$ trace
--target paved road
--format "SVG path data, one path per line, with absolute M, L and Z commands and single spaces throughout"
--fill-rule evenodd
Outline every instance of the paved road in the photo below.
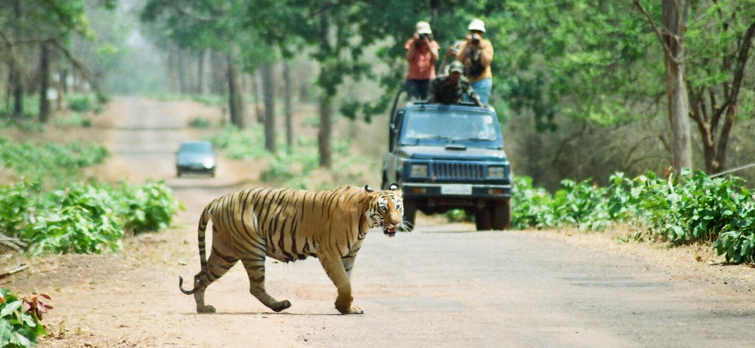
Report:
M 238 265 L 207 291 L 207 301 L 218 309 L 219 314 L 195 315 L 193 298 L 177 292 L 176 275 L 190 278 L 198 269 L 194 223 L 204 205 L 212 198 L 237 189 L 224 184 L 222 170 L 217 179 L 200 179 L 194 188 L 191 179 L 170 179 L 188 210 L 181 217 L 187 227 L 163 235 L 159 249 L 179 245 L 177 254 L 167 253 L 161 264 L 146 262 L 116 274 L 128 291 L 107 298 L 108 289 L 81 290 L 61 297 L 60 311 L 70 316 L 89 316 L 94 333 L 139 337 L 144 346 L 213 347 L 627 347 L 745 347 L 755 343 L 755 303 L 751 293 L 721 295 L 708 285 L 676 280 L 662 269 L 607 252 L 598 252 L 546 238 L 543 232 L 474 232 L 471 225 L 437 225 L 420 221 L 415 232 L 388 238 L 378 231 L 369 234 L 357 259 L 352 278 L 355 304 L 365 307 L 364 316 L 341 316 L 334 310 L 335 289 L 315 259 L 288 264 L 268 261 L 267 288 L 277 299 L 289 299 L 294 306 L 282 314 L 272 313 L 249 294 L 245 271 Z M 117 154 L 131 162 L 132 171 L 149 171 L 151 176 L 174 177 L 172 161 L 177 142 L 186 136 L 169 106 L 132 100 L 118 101 L 129 113 L 121 128 L 116 134 Z

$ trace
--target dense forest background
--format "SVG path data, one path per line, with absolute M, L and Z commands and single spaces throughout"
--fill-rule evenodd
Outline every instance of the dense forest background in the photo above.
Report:
M 554 190 L 563 178 L 604 182 L 617 170 L 632 176 L 651 170 L 660 173 L 675 165 L 678 145 L 689 139 L 692 167 L 712 174 L 753 163 L 755 147 L 752 116 L 755 109 L 755 77 L 751 59 L 755 24 L 755 1 L 715 0 L 706 1 L 676 0 L 652 1 L 580 0 L 568 1 L 521 0 L 468 2 L 443 0 L 405 1 L 207 0 L 0 0 L 0 117 L 18 122 L 49 122 L 65 94 L 87 91 L 105 95 L 142 95 L 157 98 L 195 97 L 220 99 L 231 123 L 242 129 L 256 122 L 264 124 L 268 151 L 279 151 L 276 135 L 293 142 L 290 126 L 278 130 L 276 118 L 288 118 L 296 105 L 315 104 L 320 126 L 318 141 L 320 166 L 331 166 L 332 124 L 339 122 L 369 123 L 359 131 L 387 133 L 388 106 L 402 85 L 406 70 L 403 47 L 418 20 L 428 20 L 443 51 L 466 34 L 466 26 L 473 17 L 483 19 L 496 52 L 493 60 L 494 90 L 491 102 L 504 122 L 505 144 L 516 174 L 530 176 L 536 184 Z M 755 169 L 737 171 L 737 175 L 755 180 Z M 375 162 L 386 146 L 376 145 Z

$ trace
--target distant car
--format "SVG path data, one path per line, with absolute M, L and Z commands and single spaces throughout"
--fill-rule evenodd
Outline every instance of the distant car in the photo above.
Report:
M 211 143 L 206 141 L 187 141 L 182 143 L 177 153 L 176 164 L 177 176 L 180 177 L 185 173 L 209 173 L 213 178 L 215 175 L 217 157 L 215 152 Z

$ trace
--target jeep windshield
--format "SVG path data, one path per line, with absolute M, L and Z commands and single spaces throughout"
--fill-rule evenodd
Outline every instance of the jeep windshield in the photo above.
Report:
M 401 145 L 437 145 L 441 146 L 450 143 L 457 143 L 472 147 L 500 147 L 500 129 L 493 115 L 486 112 L 480 112 L 465 110 L 460 111 L 448 110 L 420 110 L 407 113 L 400 140 Z

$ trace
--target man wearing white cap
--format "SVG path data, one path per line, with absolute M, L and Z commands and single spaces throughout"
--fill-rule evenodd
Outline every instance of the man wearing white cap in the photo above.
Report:
M 435 64 L 438 59 L 439 44 L 432 38 L 432 31 L 428 22 L 421 21 L 416 24 L 416 30 L 412 38 L 405 43 L 406 59 L 409 64 L 409 70 L 407 76 L 406 89 L 410 99 L 417 99 L 426 100 L 430 81 L 435 78 Z
M 459 50 L 457 60 L 464 64 L 465 70 L 465 75 L 483 103 L 487 105 L 492 87 L 492 72 L 490 66 L 493 58 L 494 50 L 490 41 L 482 38 L 485 32 L 485 25 L 483 21 L 478 19 L 473 19 L 468 27 L 470 33 L 465 42 Z

